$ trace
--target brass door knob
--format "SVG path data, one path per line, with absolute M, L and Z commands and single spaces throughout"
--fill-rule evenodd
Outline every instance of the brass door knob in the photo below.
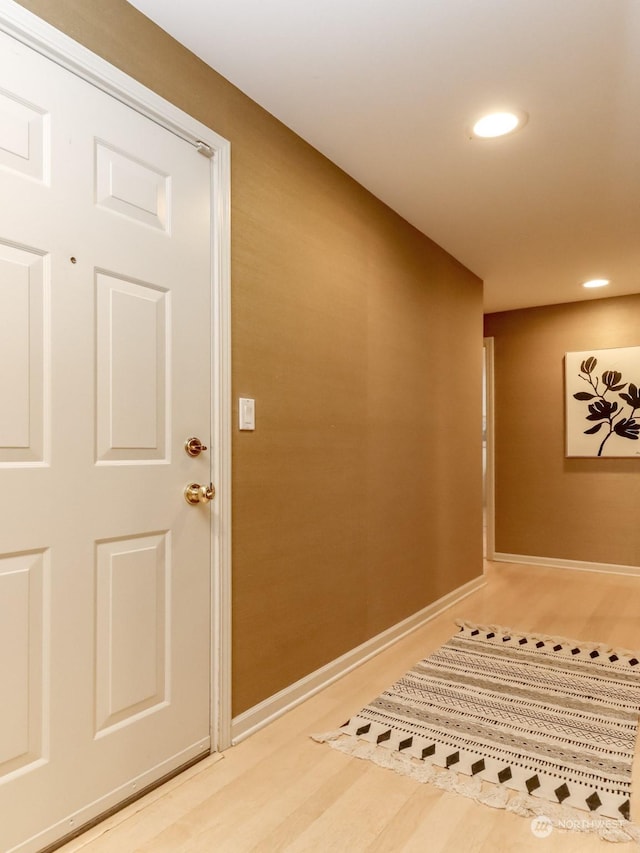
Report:
M 200 455 L 200 453 L 207 450 L 207 446 L 203 445 L 200 439 L 196 437 L 190 437 L 185 443 L 185 450 L 187 454 L 193 457 L 196 457 Z
M 185 500 L 191 505 L 196 505 L 200 503 L 208 503 L 215 497 L 215 489 L 213 484 L 205 485 L 201 485 L 197 483 L 192 483 L 187 485 L 184 491 Z

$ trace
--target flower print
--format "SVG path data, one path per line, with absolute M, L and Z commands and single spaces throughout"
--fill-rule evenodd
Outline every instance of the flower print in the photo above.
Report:
M 602 375 L 602 380 L 607 389 L 614 391 L 618 391 L 625 387 L 625 383 L 619 384 L 622 377 L 622 374 L 618 371 L 605 371 Z
M 635 440 L 640 439 L 640 421 L 634 419 L 635 412 L 640 409 L 640 386 L 622 381 L 622 372 L 613 369 L 606 370 L 599 376 L 594 373 L 597 363 L 596 356 L 589 356 L 581 362 L 579 377 L 590 389 L 572 394 L 574 399 L 587 403 L 588 413 L 585 417 L 588 422 L 596 423 L 583 431 L 585 435 L 594 435 L 600 432 L 600 442 L 596 455 L 601 457 L 605 446 L 613 435 L 626 439 Z M 627 388 L 623 393 L 618 393 L 618 398 L 630 407 L 630 411 L 625 411 L 623 404 L 609 400 L 606 395 L 612 392 L 620 392 Z
M 615 402 L 612 403 L 604 399 L 600 399 L 588 405 L 588 409 L 592 413 L 585 418 L 594 421 L 608 419 L 618 410 L 618 404 Z
M 619 395 L 627 404 L 631 406 L 633 410 L 640 408 L 640 389 L 634 383 L 629 383 L 628 389 L 628 393 L 622 393 Z
M 640 423 L 636 422 L 633 418 L 623 418 L 614 424 L 613 428 L 616 434 L 622 437 L 634 440 L 638 440 L 640 431 Z

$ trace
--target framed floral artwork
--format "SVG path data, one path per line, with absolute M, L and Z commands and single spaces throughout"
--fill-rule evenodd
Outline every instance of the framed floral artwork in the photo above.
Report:
M 566 456 L 571 457 L 640 457 L 640 346 L 565 353 L 566 443 Z

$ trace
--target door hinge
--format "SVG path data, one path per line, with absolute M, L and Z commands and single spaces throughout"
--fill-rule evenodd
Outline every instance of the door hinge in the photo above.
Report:
M 202 141 L 196 141 L 196 147 L 197 151 L 204 156 L 210 159 L 214 157 L 214 151 L 212 147 L 208 144 Z

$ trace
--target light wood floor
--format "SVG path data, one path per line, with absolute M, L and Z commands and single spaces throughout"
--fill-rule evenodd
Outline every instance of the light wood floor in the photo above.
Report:
M 616 851 L 622 853 L 639 848 L 631 842 L 612 846 L 589 833 L 555 831 L 542 840 L 533 836 L 530 820 L 484 806 L 460 796 L 441 791 L 311 741 L 309 733 L 333 730 L 419 660 L 454 634 L 453 619 L 458 618 L 602 642 L 635 649 L 640 647 L 640 578 L 488 563 L 486 586 L 366 664 L 224 754 L 211 757 L 62 848 L 65 853 L 241 853 L 245 851 L 306 851 L 434 853 L 487 853 Z

